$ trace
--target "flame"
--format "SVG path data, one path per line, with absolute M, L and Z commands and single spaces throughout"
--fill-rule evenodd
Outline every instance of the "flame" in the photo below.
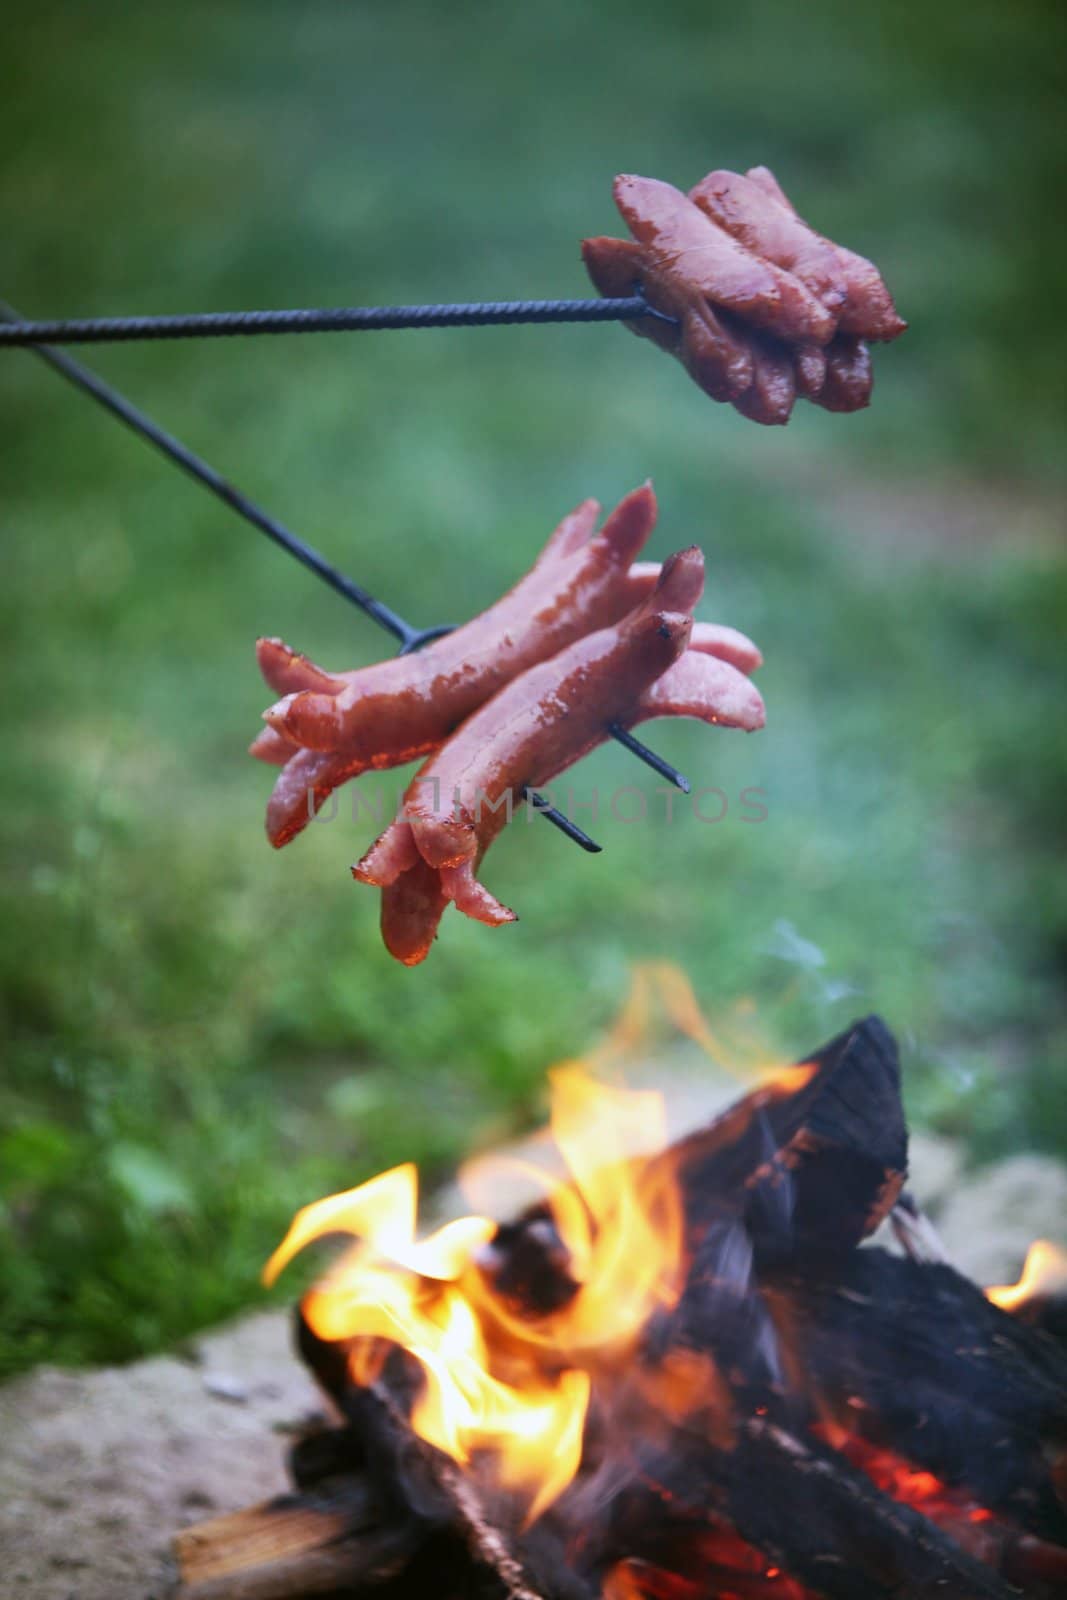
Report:
M 1007 1312 L 1016 1312 L 1033 1301 L 1067 1293 L 1067 1251 L 1045 1239 L 1038 1239 L 1030 1247 L 1019 1279 L 1016 1284 L 995 1286 L 985 1289 L 985 1294 L 991 1302 Z
M 418 1181 L 414 1165 L 401 1165 L 348 1192 L 327 1197 L 300 1210 L 263 1272 L 270 1284 L 301 1249 L 326 1235 L 347 1234 L 355 1241 L 304 1298 L 303 1316 L 316 1337 L 345 1343 L 352 1382 L 373 1384 L 390 1350 L 398 1346 L 418 1361 L 424 1380 L 410 1419 L 416 1433 L 466 1467 L 489 1457 L 495 1482 L 515 1494 L 530 1524 L 565 1490 L 579 1468 L 593 1371 L 622 1370 L 653 1313 L 675 1304 L 685 1275 L 682 1206 L 673 1161 L 656 1157 L 669 1145 L 662 1096 L 608 1084 L 599 1077 L 648 1039 L 657 1002 L 672 1023 L 721 1063 L 731 1055 L 714 1036 L 681 970 L 657 963 L 637 968 L 628 999 L 604 1042 L 585 1059 L 560 1063 L 550 1071 L 550 1120 L 544 1145 L 555 1161 L 555 1172 L 493 1156 L 464 1169 L 465 1192 L 519 1167 L 540 1189 L 540 1216 L 565 1265 L 563 1304 L 543 1312 L 513 1305 L 495 1285 L 491 1268 L 496 1225 L 483 1215 L 465 1216 L 421 1238 L 417 1235 Z M 657 1399 L 662 1414 L 685 1410 L 716 1381 L 709 1362 L 694 1361 L 659 1373 Z M 772 1087 L 785 1091 L 806 1080 L 810 1067 L 778 1069 Z
M 532 1181 L 537 1203 L 520 1217 L 522 1247 L 533 1250 L 529 1281 L 519 1281 L 529 1262 L 484 1214 L 472 1214 L 418 1236 L 418 1173 L 410 1162 L 300 1210 L 263 1272 L 269 1284 L 308 1243 L 339 1233 L 352 1241 L 303 1301 L 304 1319 L 317 1338 L 340 1344 L 354 1385 L 374 1385 L 391 1353 L 406 1351 L 423 1378 L 409 1418 L 415 1432 L 460 1465 L 512 1495 L 526 1528 L 558 1500 L 581 1468 L 592 1386 L 598 1383 L 597 1425 L 585 1493 L 602 1494 L 596 1475 L 608 1437 L 625 1451 L 635 1417 L 643 1430 L 702 1429 L 718 1450 L 730 1449 L 741 1421 L 730 1375 L 719 1371 L 712 1356 L 679 1344 L 648 1360 L 655 1337 L 634 1360 L 651 1317 L 676 1304 L 689 1268 L 681 1191 L 661 1096 L 603 1081 L 649 1039 L 658 1011 L 717 1062 L 763 1080 L 737 1111 L 744 1118 L 809 1081 L 814 1065 L 784 1066 L 747 1038 L 738 1043 L 712 1031 L 680 969 L 659 964 L 639 967 L 620 1015 L 600 1045 L 584 1059 L 562 1062 L 549 1072 L 550 1119 L 530 1161 L 492 1155 L 467 1165 L 460 1180 L 475 1204 L 502 1179 Z M 814 1600 L 813 1592 L 715 1516 L 678 1525 L 669 1569 L 629 1556 L 604 1572 L 601 1600 L 694 1600 L 710 1592 L 779 1600 Z M 813 1424 L 812 1432 L 843 1454 L 883 1492 L 923 1513 L 978 1559 L 992 1559 L 1006 1536 L 995 1514 L 918 1464 L 862 1439 L 856 1414 Z M 1032 1247 L 1019 1284 L 986 1291 L 992 1301 L 1010 1311 L 1067 1284 L 1067 1253 L 1041 1240 Z M 576 1499 L 571 1508 L 577 1525 L 589 1500 Z M 676 1490 L 644 1480 L 670 1502 Z
M 660 1011 L 673 1028 L 697 1044 L 715 1065 L 744 1082 L 773 1083 L 786 1091 L 802 1087 L 810 1073 L 809 1067 L 786 1062 L 770 1048 L 759 1032 L 755 1004 L 744 998 L 733 1007 L 732 1016 L 717 1030 L 713 1029 L 697 999 L 688 975 L 677 964 L 665 962 L 638 962 L 632 969 L 630 992 L 614 1024 L 592 1059 L 599 1065 L 613 1062 L 644 1046 L 654 1031 L 656 1012 Z
M 626 1354 L 655 1308 L 674 1297 L 681 1255 L 681 1216 L 674 1185 L 665 1168 L 649 1179 L 650 1167 L 632 1159 L 636 1151 L 661 1148 L 666 1139 L 660 1098 L 600 1085 L 575 1063 L 553 1070 L 551 1131 L 569 1171 L 570 1184 L 553 1188 L 549 1204 L 578 1289 L 562 1310 L 530 1323 L 509 1314 L 476 1262 L 497 1229 L 488 1219 L 472 1215 L 448 1224 L 420 1240 L 416 1237 L 417 1173 L 408 1163 L 353 1189 L 301 1209 L 263 1273 L 268 1284 L 307 1243 L 335 1232 L 355 1235 L 356 1241 L 305 1298 L 302 1311 L 311 1330 L 325 1341 L 354 1341 L 348 1358 L 354 1382 L 374 1382 L 388 1346 L 399 1346 L 419 1360 L 426 1381 L 410 1418 L 416 1433 L 466 1466 L 478 1452 L 492 1452 L 497 1482 L 524 1498 L 528 1523 L 556 1499 L 578 1471 L 590 1389 L 587 1359 Z

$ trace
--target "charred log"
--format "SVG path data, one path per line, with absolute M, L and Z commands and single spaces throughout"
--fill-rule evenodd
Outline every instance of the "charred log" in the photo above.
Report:
M 627 1360 L 597 1368 L 577 1477 L 531 1528 L 477 1457 L 463 1468 L 418 1436 L 408 1422 L 424 1376 L 413 1356 L 385 1344 L 352 1375 L 353 1344 L 321 1341 L 298 1316 L 298 1348 L 345 1419 L 342 1426 L 304 1435 L 291 1454 L 297 1496 L 252 1510 L 227 1531 L 225 1518 L 181 1538 L 186 1600 L 273 1600 L 328 1592 L 341 1576 L 345 1594 L 407 1600 L 432 1592 L 453 1600 L 599 1600 L 610 1574 L 628 1562 L 643 1595 L 671 1600 L 784 1596 L 798 1600 L 1007 1600 L 1021 1591 L 1035 1600 L 1054 1600 L 1067 1583 L 1067 1352 L 1042 1319 L 1007 1314 L 936 1257 L 914 1211 L 899 1212 L 912 1258 L 857 1247 L 900 1200 L 908 1157 L 895 1044 L 881 1021 L 871 1017 L 645 1166 L 668 1163 L 683 1202 L 685 1279 L 676 1300 L 657 1309 Z M 539 1319 L 566 1306 L 579 1289 L 550 1210 L 541 1204 L 499 1228 L 477 1263 L 493 1291 L 518 1316 Z M 933 1486 L 924 1496 L 900 1493 L 895 1463 Z
M 775 1564 L 826 1600 L 888 1600 L 940 1596 L 944 1600 L 1009 1600 L 1015 1591 L 985 1564 L 974 1559 L 925 1517 L 885 1495 L 837 1453 L 767 1417 L 751 1417 L 740 1423 L 731 1450 L 711 1450 L 692 1438 L 668 1460 L 645 1463 L 635 1488 L 614 1500 L 607 1539 L 656 1564 L 678 1567 L 678 1549 L 705 1547 L 709 1510 L 720 1526 L 728 1526 Z M 656 1515 L 650 1515 L 648 1482 L 655 1483 Z M 616 1551 L 605 1548 L 599 1559 L 609 1567 Z
M 412 1392 L 419 1380 L 417 1366 L 403 1351 L 393 1351 L 374 1384 L 358 1386 L 348 1378 L 346 1347 L 319 1339 L 298 1312 L 296 1341 L 306 1362 L 343 1413 L 347 1424 L 339 1451 L 349 1452 L 381 1495 L 384 1514 L 406 1526 L 420 1561 L 455 1566 L 457 1547 L 464 1552 L 472 1596 L 489 1600 L 543 1600 L 515 1551 L 514 1540 L 494 1523 L 482 1502 L 473 1478 L 462 1473 L 452 1460 L 419 1437 L 406 1420 Z
M 746 1095 L 706 1129 L 695 1133 L 675 1148 L 690 1228 L 697 1233 L 708 1216 L 717 1221 L 723 1209 L 738 1203 L 758 1260 L 847 1252 L 877 1228 L 902 1190 L 907 1170 L 907 1130 L 902 1104 L 898 1055 L 894 1038 L 879 1017 L 873 1016 L 856 1023 L 802 1063 L 812 1071 L 795 1089 L 782 1082 Z
M 973 1284 L 946 1265 L 922 1265 L 873 1248 L 859 1251 L 831 1271 L 781 1272 L 763 1286 L 784 1351 L 790 1355 L 821 1412 L 860 1437 L 889 1448 L 931 1472 L 946 1485 L 966 1487 L 980 1504 L 1011 1516 L 1033 1535 L 1067 1546 L 1067 1510 L 1057 1491 L 1050 1463 L 1067 1453 L 1067 1354 L 1054 1339 L 999 1309 Z
M 762 1265 L 804 1257 L 843 1256 L 878 1227 L 901 1193 L 907 1172 L 907 1131 L 901 1097 L 899 1063 L 895 1041 L 883 1022 L 873 1015 L 845 1031 L 795 1069 L 800 1086 L 790 1086 L 789 1078 L 751 1092 L 708 1125 L 655 1159 L 675 1166 L 683 1199 L 689 1245 L 697 1253 L 706 1234 L 717 1240 L 740 1224 L 755 1260 Z M 483 1268 L 497 1292 L 514 1307 L 539 1316 L 559 1309 L 576 1291 L 565 1250 L 546 1204 L 537 1204 L 512 1223 L 502 1224 L 483 1257 Z

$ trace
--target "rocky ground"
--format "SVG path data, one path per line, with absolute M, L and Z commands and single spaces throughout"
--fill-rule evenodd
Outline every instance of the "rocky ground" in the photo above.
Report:
M 70 1372 L 44 1367 L 0 1390 L 0 1590 L 12 1600 L 162 1600 L 174 1586 L 168 1543 L 175 1529 L 270 1495 L 285 1487 L 284 1460 L 288 1430 L 322 1403 L 291 1351 L 286 1314 L 257 1313 L 202 1337 L 183 1352 L 97 1372 Z M 1067 1209 L 1067 1167 L 1049 1158 L 1021 1155 L 976 1172 L 964 1172 L 962 1151 L 951 1142 L 918 1136 L 912 1142 L 913 1190 L 935 1222 L 953 1262 L 984 1284 L 1015 1280 L 1030 1240 L 1039 1236 L 1063 1239 Z M 737 1090 L 735 1085 L 709 1086 L 705 1078 L 680 1078 L 669 1095 L 674 1131 L 692 1126 Z M 455 1196 L 441 1196 L 441 1211 L 454 1210 Z

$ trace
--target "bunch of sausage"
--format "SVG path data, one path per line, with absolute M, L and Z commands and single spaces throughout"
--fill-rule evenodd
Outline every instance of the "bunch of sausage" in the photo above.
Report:
M 686 194 L 660 180 L 626 175 L 615 178 L 614 198 L 634 240 L 599 237 L 583 241 L 585 267 L 602 295 L 621 298 L 638 291 L 661 316 L 629 323 L 632 330 L 675 355 L 698 385 L 714 400 L 730 402 L 743 416 L 767 425 L 787 423 L 797 396 L 833 412 L 853 412 L 869 404 L 873 381 L 869 341 L 892 341 L 906 328 L 875 265 L 818 234 L 798 215 L 768 168 L 756 166 L 743 175 L 721 170 L 710 173 Z
M 764 725 L 763 700 L 747 676 L 762 660 L 754 644 L 730 627 L 692 620 L 705 580 L 703 554 L 693 545 L 659 565 L 636 560 L 656 522 L 656 500 L 649 484 L 628 495 L 595 531 L 601 507 L 586 499 L 555 529 L 533 568 L 493 607 L 421 651 L 339 674 L 328 673 L 275 639 L 260 639 L 257 654 L 264 678 L 281 699 L 264 713 L 267 726 L 250 748 L 253 756 L 283 766 L 267 809 L 267 836 L 278 847 L 293 839 L 337 787 L 360 774 L 424 758 L 394 819 L 352 872 L 358 881 L 381 887 L 383 940 L 394 957 L 411 966 L 426 958 L 447 905 L 493 927 L 516 918 L 477 878 L 485 853 L 528 791 L 544 786 L 606 739 L 613 724 L 628 728 L 656 716 L 689 716 L 720 726 L 753 730 Z
M 267 809 L 267 836 L 279 848 L 294 838 L 338 787 L 360 774 L 422 760 L 396 817 L 352 871 L 357 880 L 381 888 L 383 942 L 397 959 L 411 966 L 426 958 L 447 905 L 493 927 L 516 919 L 477 876 L 487 850 L 517 806 L 610 736 L 610 730 L 662 716 L 691 716 L 719 726 L 753 730 L 764 725 L 764 703 L 747 676 L 762 659 L 752 642 L 731 628 L 692 620 L 703 587 L 704 557 L 693 545 L 660 566 L 636 560 L 656 523 L 655 495 L 647 484 L 624 499 L 596 532 L 599 504 L 585 500 L 554 531 L 533 568 L 495 606 L 420 652 L 348 672 L 328 673 L 275 639 L 260 639 L 257 653 L 264 678 L 281 698 L 264 713 L 267 726 L 250 748 L 255 757 L 282 767 Z M 581 248 L 597 290 L 614 298 L 640 293 L 653 312 L 627 325 L 674 355 L 708 395 L 762 424 L 786 423 L 799 395 L 831 411 L 854 411 L 868 404 L 872 380 L 868 342 L 896 338 L 906 327 L 873 263 L 817 234 L 799 217 L 768 169 L 759 166 L 744 174 L 713 171 L 687 194 L 659 180 L 621 175 L 613 194 L 634 239 L 591 238 Z

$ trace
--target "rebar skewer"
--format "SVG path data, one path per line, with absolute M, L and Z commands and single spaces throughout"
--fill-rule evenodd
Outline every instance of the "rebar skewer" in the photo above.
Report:
M 453 630 L 450 624 L 418 629 L 331 564 L 321 553 L 252 501 L 201 458 L 90 369 L 64 353 L 41 343 L 19 341 L 75 386 L 92 397 L 122 423 L 153 446 L 185 472 L 399 640 L 401 654 L 407 654 Z M 691 788 L 687 778 L 617 723 L 608 728 L 612 738 L 687 794 Z M 523 796 L 537 812 L 587 852 L 596 853 L 602 848 L 538 792 L 524 789 Z M 52 325 L 26 323 L 8 303 L 0 300 L 0 344 L 9 330 Z
M 0 327 L 0 346 L 145 341 L 355 331 L 375 331 L 440 327 L 599 322 L 652 318 L 671 323 L 675 320 L 653 309 L 637 291 L 630 296 L 613 298 L 487 301 L 413 305 L 316 308 L 42 320 L 7 319 L 8 326 Z

